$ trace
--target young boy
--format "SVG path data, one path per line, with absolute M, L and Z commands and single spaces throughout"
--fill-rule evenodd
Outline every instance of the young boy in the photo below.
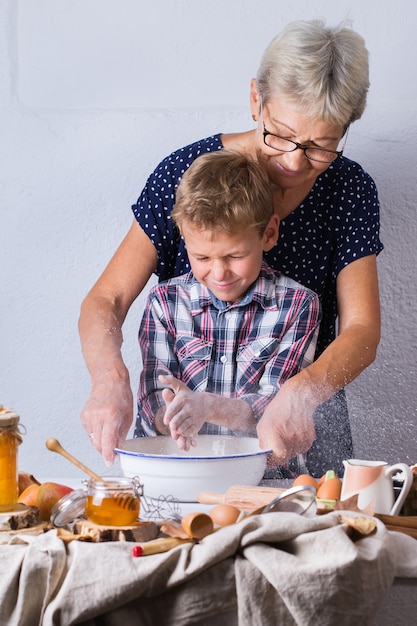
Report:
M 256 436 L 256 425 L 264 410 L 284 381 L 313 361 L 321 313 L 318 295 L 291 279 L 273 270 L 263 262 L 263 252 L 273 248 L 278 238 L 279 219 L 274 210 L 269 180 L 259 164 L 246 156 L 221 150 L 199 156 L 183 176 L 178 188 L 172 216 L 185 242 L 191 269 L 189 273 L 158 284 L 149 292 L 139 333 L 139 341 L 143 362 L 138 395 L 138 413 L 135 436 L 152 436 L 169 433 L 177 441 L 179 448 L 187 450 L 196 444 L 197 433 L 247 435 Z

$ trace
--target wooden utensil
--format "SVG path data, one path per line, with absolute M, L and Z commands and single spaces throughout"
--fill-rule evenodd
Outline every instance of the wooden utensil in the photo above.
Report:
M 68 460 L 72 463 L 82 471 L 97 481 L 103 482 L 102 478 L 92 470 L 86 466 L 80 461 L 74 457 L 68 452 L 64 449 L 58 440 L 54 438 L 48 438 L 45 443 L 46 447 L 50 450 L 55 452 L 59 454 Z
M 190 538 L 184 539 L 176 537 L 168 537 L 166 538 L 157 539 L 142 544 L 134 546 L 132 553 L 134 557 L 144 556 L 166 552 L 179 545 L 186 543 L 191 543 L 194 541 Z
M 229 504 L 240 509 L 249 510 L 255 509 L 267 505 L 275 498 L 287 489 L 259 486 L 255 486 L 233 485 L 224 494 L 220 494 L 209 492 L 200 492 L 197 497 L 198 502 L 205 504 Z
M 59 454 L 68 460 L 81 470 L 99 483 L 108 484 L 106 480 L 101 477 L 64 449 L 60 443 L 56 438 L 48 438 L 45 443 L 46 447 L 50 450 Z M 119 493 L 114 493 L 113 499 L 118 507 L 128 510 L 135 510 L 138 505 L 138 501 L 136 497 L 129 494 Z

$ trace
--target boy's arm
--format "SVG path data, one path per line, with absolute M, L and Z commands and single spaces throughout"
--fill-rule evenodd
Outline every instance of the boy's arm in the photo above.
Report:
M 147 298 L 139 330 L 139 343 L 142 359 L 142 370 L 140 376 L 138 392 L 138 416 L 148 434 L 169 434 L 169 430 L 164 426 L 163 421 L 165 410 L 165 403 L 163 399 L 163 390 L 165 386 L 159 379 L 159 375 L 179 375 L 179 366 L 175 351 L 174 325 L 167 312 L 167 306 L 160 294 L 158 285 L 151 290 Z
M 239 399 L 232 399 L 206 392 L 193 391 L 180 380 L 180 366 L 175 347 L 177 329 L 173 303 L 165 296 L 163 283 L 151 289 L 147 299 L 139 331 L 139 342 L 142 356 L 143 368 L 140 377 L 138 397 L 138 414 L 146 432 L 157 434 L 171 434 L 174 439 L 190 438 L 185 445 L 189 446 L 191 439 L 195 439 L 202 425 L 207 421 L 256 436 L 256 425 L 251 408 L 247 402 Z M 179 448 L 185 442 L 178 441 Z
M 319 299 L 316 294 L 306 296 L 303 305 L 298 302 L 299 310 L 278 345 L 276 352 L 270 358 L 258 383 L 256 393 L 248 393 L 237 398 L 229 398 L 207 392 L 196 393 L 190 390 L 185 384 L 173 377 L 165 377 L 163 382 L 171 387 L 174 397 L 166 411 L 162 421 L 169 429 L 174 439 L 180 436 L 195 437 L 203 424 L 209 422 L 246 434 L 255 435 L 257 423 L 266 407 L 285 381 L 313 361 L 321 313 Z
M 173 376 L 165 376 L 163 380 L 164 385 L 169 385 L 172 391 L 172 398 L 164 412 L 163 422 L 174 439 L 181 437 L 187 437 L 191 439 L 196 439 L 198 433 L 204 423 L 208 422 L 226 427 L 232 430 L 238 431 L 248 435 L 256 435 L 256 423 L 251 406 L 241 398 L 230 398 L 208 392 L 193 391 L 184 383 Z

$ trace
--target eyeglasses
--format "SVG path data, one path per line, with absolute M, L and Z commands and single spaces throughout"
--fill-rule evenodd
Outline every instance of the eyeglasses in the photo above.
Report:
M 268 147 L 281 152 L 292 152 L 300 148 L 304 153 L 307 159 L 314 161 L 325 163 L 331 163 L 343 154 L 347 139 L 347 135 L 348 127 L 346 130 L 345 140 L 342 149 L 338 151 L 334 151 L 323 148 L 302 145 L 295 141 L 283 138 L 268 131 L 265 126 L 263 121 L 263 137 L 265 145 Z

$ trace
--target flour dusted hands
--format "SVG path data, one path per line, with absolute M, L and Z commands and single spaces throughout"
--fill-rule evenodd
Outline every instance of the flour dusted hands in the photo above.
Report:
M 163 398 L 166 404 L 166 408 L 163 418 L 163 428 L 168 428 L 172 438 L 176 440 L 180 449 L 189 450 L 191 446 L 195 446 L 198 433 L 205 422 L 216 424 L 242 433 L 248 436 L 256 435 L 256 424 L 252 409 L 248 403 L 241 399 L 235 398 L 230 398 L 207 392 L 193 392 L 182 382 L 171 375 L 159 375 L 159 381 L 171 388 L 163 389 Z
M 113 450 L 126 439 L 128 432 L 133 420 L 133 397 L 128 377 L 126 382 L 108 380 L 93 384 L 90 395 L 81 415 L 81 420 L 90 438 L 91 443 L 102 455 L 105 462 L 109 467 L 113 464 L 115 455 Z
M 314 411 L 317 406 L 317 402 L 307 388 L 295 390 L 294 385 L 296 376 L 284 384 L 265 410 L 257 426 L 257 434 L 261 448 L 272 448 L 275 457 L 274 461 L 280 465 L 284 465 L 292 458 L 298 454 L 303 454 L 309 450 L 315 438 L 315 430 L 313 418 Z
M 203 397 L 208 394 L 193 392 L 183 383 L 171 375 L 160 375 L 159 380 L 164 384 L 169 385 L 172 389 L 164 389 L 162 394 L 166 405 L 166 410 L 164 415 L 163 422 L 168 427 L 172 438 L 177 441 L 178 448 L 188 451 L 193 446 L 197 446 L 197 436 L 200 429 L 206 420 L 205 417 L 204 405 L 208 403 L 204 401 Z

